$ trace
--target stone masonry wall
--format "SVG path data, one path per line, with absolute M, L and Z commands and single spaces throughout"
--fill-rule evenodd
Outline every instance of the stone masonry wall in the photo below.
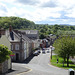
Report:
M 2 63 L 0 63 L 0 73 L 2 73 Z
M 8 60 L 6 60 L 6 61 L 2 63 L 2 73 L 4 73 L 8 71 Z
M 8 61 L 6 60 L 5 62 L 1 63 L 0 64 L 0 75 L 2 73 L 6 73 L 8 70 Z

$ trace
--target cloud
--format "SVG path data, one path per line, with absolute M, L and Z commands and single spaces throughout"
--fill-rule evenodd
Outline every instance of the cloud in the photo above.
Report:
M 64 14 L 68 17 L 71 18 L 75 18 L 75 7 L 73 7 L 73 8 L 68 10 L 68 11 L 65 12 L 68 14 Z
M 41 6 L 44 7 L 48 7 L 53 8 L 58 6 L 56 1 L 54 0 L 50 0 L 46 2 L 43 2 Z
M 0 11 L 2 11 L 7 12 L 7 8 L 4 4 L 0 3 Z
M 59 7 L 63 7 L 65 9 L 69 9 L 75 5 L 75 0 L 57 0 Z
M 49 24 L 50 22 L 53 23 L 59 23 L 57 24 L 62 23 L 73 23 L 71 24 L 75 23 L 74 21 L 75 19 L 75 0 L 10 0 L 12 1 L 4 0 L 6 1 L 0 0 L 1 1 L 0 6 L 0 15 L 3 16 L 16 16 L 28 19 L 37 23 L 38 22 L 43 23 L 41 22 L 46 23 L 48 22 Z
M 37 0 L 17 0 L 15 1 L 26 5 L 35 5 L 39 3 L 39 1 Z
M 6 16 L 6 13 L 8 13 L 8 9 L 6 5 L 2 3 L 0 3 L 0 16 Z
M 41 21 L 45 20 L 45 21 L 52 17 L 55 18 L 59 18 L 61 14 L 57 12 L 53 11 L 50 11 L 53 9 L 47 8 L 49 9 L 39 8 L 41 9 L 37 9 L 33 12 L 28 12 L 30 11 L 26 12 L 28 13 L 24 12 L 23 17 L 27 17 L 26 18 L 31 20 L 35 22 L 37 21 Z M 25 14 L 25 15 L 24 16 L 24 14 Z

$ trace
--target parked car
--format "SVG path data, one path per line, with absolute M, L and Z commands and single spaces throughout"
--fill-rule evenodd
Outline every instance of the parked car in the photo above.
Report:
M 40 50 L 36 50 L 40 53 L 42 52 Z
M 47 54 L 48 53 L 51 51 L 47 50 Z
M 42 53 L 45 53 L 45 50 L 42 50 Z
M 34 53 L 32 54 L 36 56 L 39 55 L 39 51 L 35 51 L 36 52 L 32 52 Z

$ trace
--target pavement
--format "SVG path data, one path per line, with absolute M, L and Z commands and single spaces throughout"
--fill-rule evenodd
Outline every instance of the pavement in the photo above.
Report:
M 0 74 L 3 75 L 20 75 L 18 74 L 26 72 L 30 71 L 30 69 L 26 67 L 25 67 L 24 63 L 22 66 L 22 63 L 12 63 L 12 70 L 9 70 L 8 73 L 4 74 Z

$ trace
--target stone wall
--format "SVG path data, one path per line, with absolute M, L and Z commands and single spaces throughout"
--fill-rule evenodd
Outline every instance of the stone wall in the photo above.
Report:
M 2 63 L 0 63 L 0 73 L 2 73 Z
M 2 63 L 2 73 L 4 73 L 8 71 L 8 60 L 6 60 L 6 61 Z
M 8 60 L 4 61 L 6 62 L 0 63 L 0 75 L 2 73 L 6 73 L 8 70 Z

